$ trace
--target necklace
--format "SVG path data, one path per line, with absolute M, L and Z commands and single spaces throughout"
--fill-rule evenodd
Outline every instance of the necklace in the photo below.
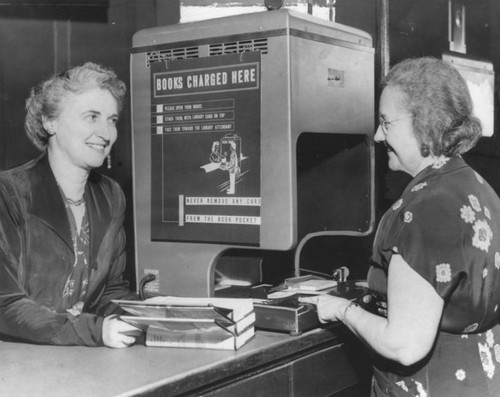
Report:
M 78 207 L 79 206 L 85 203 L 85 198 L 83 195 L 83 197 L 77 200 L 73 200 L 69 198 L 65 197 L 64 197 L 66 202 L 70 205 Z
M 57 181 L 56 182 L 63 197 L 67 204 L 73 206 L 77 207 L 85 203 L 85 194 L 83 194 L 81 198 L 77 200 L 74 200 L 70 198 L 66 197 L 66 196 L 63 190 Z

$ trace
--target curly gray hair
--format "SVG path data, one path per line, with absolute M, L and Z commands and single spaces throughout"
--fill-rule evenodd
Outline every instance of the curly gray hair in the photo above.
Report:
M 61 109 L 61 105 L 68 94 L 79 94 L 97 87 L 103 89 L 108 90 L 115 99 L 117 103 L 119 112 L 123 109 L 123 105 L 127 89 L 125 83 L 119 79 L 112 69 L 90 62 L 88 62 L 82 65 L 74 67 L 57 74 L 45 81 L 32 88 L 29 98 L 26 101 L 26 107 L 25 130 L 27 135 L 33 144 L 42 151 L 46 150 L 50 136 L 50 134 L 45 128 L 43 124 L 43 119 L 52 120 L 59 116 Z
M 428 154 L 430 149 L 435 156 L 444 155 L 449 157 L 462 154 L 469 150 L 476 144 L 482 133 L 482 126 L 480 120 L 473 115 L 473 104 L 467 84 L 456 68 L 444 61 L 430 57 L 407 59 L 395 65 L 381 83 L 381 87 L 392 86 L 399 88 L 404 94 L 403 108 L 412 114 L 414 131 L 418 141 Z

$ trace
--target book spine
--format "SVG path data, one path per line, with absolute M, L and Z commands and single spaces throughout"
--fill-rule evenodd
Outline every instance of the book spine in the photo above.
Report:
M 222 338 L 220 334 L 215 335 L 201 334 L 191 334 L 171 332 L 166 332 L 163 330 L 148 329 L 145 342 L 146 346 L 155 347 L 167 347 L 190 348 L 218 349 L 225 350 L 236 350 L 248 342 L 255 334 L 255 328 L 251 325 L 245 332 L 245 333 L 239 336 L 227 335 Z
M 146 336 L 146 340 L 145 342 L 146 346 L 165 347 L 194 348 L 214 349 L 235 350 L 236 348 L 236 337 L 232 336 L 227 337 L 225 340 L 211 340 L 207 339 L 206 335 L 183 335 L 163 333 L 148 332 Z

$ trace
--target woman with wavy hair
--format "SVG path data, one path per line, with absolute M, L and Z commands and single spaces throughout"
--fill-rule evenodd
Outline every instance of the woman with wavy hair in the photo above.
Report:
M 128 288 L 128 283 L 121 278 L 125 267 L 125 237 L 122 225 L 125 205 L 123 192 L 116 182 L 92 170 L 102 165 L 117 137 L 116 125 L 126 92 L 125 85 L 112 70 L 93 63 L 85 63 L 54 76 L 32 89 L 26 104 L 27 113 L 25 125 L 27 135 L 42 154 L 37 158 L 19 167 L 0 173 L 0 339 L 43 344 L 124 347 L 134 344 L 135 338 L 126 333 L 138 331 L 113 315 L 117 308 L 112 299 L 139 299 Z

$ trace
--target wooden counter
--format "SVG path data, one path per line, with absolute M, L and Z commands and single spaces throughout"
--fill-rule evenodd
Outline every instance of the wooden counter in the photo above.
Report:
M 230 351 L 147 347 L 138 345 L 125 349 L 43 346 L 5 342 L 0 342 L 0 396 L 56 397 L 103 396 L 236 396 L 240 397 L 249 396 L 302 396 L 312 397 L 325 395 L 346 396 L 365 396 L 364 386 L 358 384 L 362 376 L 356 363 L 358 350 L 351 350 L 349 343 L 344 343 L 340 326 L 335 326 L 329 329 L 318 329 L 296 336 L 278 333 L 258 331 L 255 339 L 236 352 Z

